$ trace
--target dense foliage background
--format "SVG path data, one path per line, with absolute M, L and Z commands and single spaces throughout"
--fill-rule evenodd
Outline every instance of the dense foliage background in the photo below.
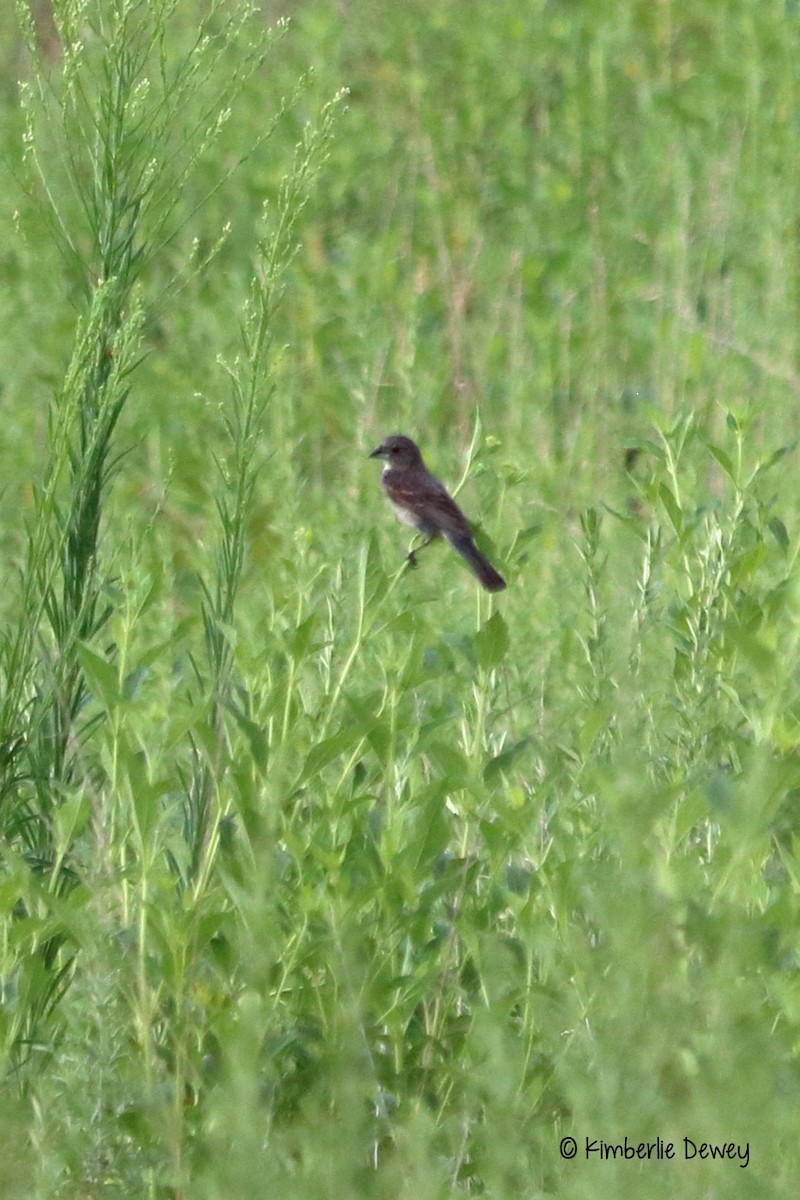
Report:
M 305 0 L 250 8 L 243 0 L 23 0 L 0 11 L 0 396 L 3 436 L 0 752 L 0 1113 L 2 1197 L 454 1196 L 795 1197 L 799 1152 L 800 608 L 796 482 L 800 315 L 798 13 L 790 2 L 514 0 Z M 393 430 L 417 437 L 430 464 L 458 493 L 510 589 L 490 600 L 446 546 L 426 551 L 416 572 L 403 567 L 407 538 L 383 501 L 369 450 Z M 601 1159 L 586 1143 L 654 1142 L 674 1142 L 675 1159 Z M 685 1157 L 685 1140 L 748 1148 L 749 1160 Z

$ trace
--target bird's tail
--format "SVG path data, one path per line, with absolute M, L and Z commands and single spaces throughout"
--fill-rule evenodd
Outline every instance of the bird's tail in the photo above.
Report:
M 505 581 L 478 549 L 469 533 L 459 535 L 449 535 L 448 539 L 459 554 L 464 558 L 475 576 L 484 588 L 491 592 L 497 592 L 505 589 L 507 585 Z

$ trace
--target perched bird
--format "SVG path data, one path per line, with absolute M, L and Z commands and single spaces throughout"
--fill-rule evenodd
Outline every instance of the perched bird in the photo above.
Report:
M 482 586 L 489 591 L 496 592 L 506 588 L 506 583 L 475 545 L 469 522 L 441 482 L 427 470 L 418 446 L 411 439 L 402 435 L 387 436 L 369 457 L 384 459 L 382 485 L 399 518 L 426 537 L 425 546 L 439 536 L 445 538 L 465 560 Z M 411 564 L 416 566 L 414 552 L 408 555 Z

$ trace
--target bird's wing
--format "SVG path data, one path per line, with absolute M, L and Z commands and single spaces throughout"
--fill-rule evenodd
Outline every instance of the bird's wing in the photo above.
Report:
M 383 484 L 389 498 L 395 505 L 411 512 L 429 527 L 443 534 L 471 532 L 469 523 L 459 507 L 441 483 L 430 474 L 419 476 L 412 472 L 389 472 L 383 476 Z

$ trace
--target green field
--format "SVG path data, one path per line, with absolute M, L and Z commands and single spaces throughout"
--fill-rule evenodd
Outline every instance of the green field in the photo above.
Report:
M 0 401 L 2 416 L 0 655 L 0 1200 L 576 1198 L 795 1199 L 800 1176 L 800 586 L 797 482 L 800 375 L 800 8 L 789 0 L 426 0 L 262 0 L 21 0 L 0 12 Z M 509 590 L 490 598 L 445 544 L 425 550 L 415 571 L 368 452 L 389 432 L 409 433 L 470 516 Z

